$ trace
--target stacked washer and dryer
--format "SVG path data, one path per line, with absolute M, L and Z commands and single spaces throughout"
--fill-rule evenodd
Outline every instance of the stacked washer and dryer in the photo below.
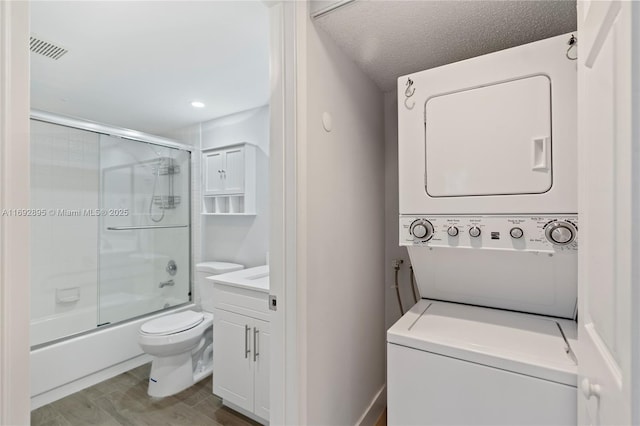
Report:
M 576 65 L 567 55 L 567 34 L 402 77 L 398 80 L 400 244 L 407 247 L 422 299 L 388 331 L 388 421 L 389 425 L 506 424 L 576 424 L 576 379 L 577 256 Z

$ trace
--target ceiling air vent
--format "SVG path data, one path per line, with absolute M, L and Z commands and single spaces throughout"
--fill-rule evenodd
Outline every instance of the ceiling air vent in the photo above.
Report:
M 34 35 L 30 35 L 30 48 L 31 52 L 45 56 L 52 59 L 57 60 L 67 53 L 68 51 L 67 49 L 44 40 Z

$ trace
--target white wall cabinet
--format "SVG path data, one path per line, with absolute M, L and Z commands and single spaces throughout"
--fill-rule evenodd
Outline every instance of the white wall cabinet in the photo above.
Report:
M 214 343 L 214 360 L 213 393 L 222 398 L 225 405 L 262 423 L 267 424 L 269 420 L 269 399 L 270 325 L 268 320 L 267 293 L 214 283 Z
M 255 214 L 256 180 L 256 149 L 253 145 L 245 143 L 237 145 L 219 148 L 203 150 L 202 155 L 202 176 L 203 214 L 221 214 L 250 215 Z

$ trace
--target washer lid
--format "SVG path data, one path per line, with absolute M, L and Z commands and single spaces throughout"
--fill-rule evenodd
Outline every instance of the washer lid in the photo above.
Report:
M 398 321 L 387 333 L 388 342 L 522 374 L 569 385 L 576 386 L 577 363 L 571 348 L 571 343 L 576 344 L 577 328 L 576 323 L 572 321 L 467 305 L 434 301 L 423 299 Z
M 206 262 L 196 263 L 196 270 L 200 272 L 205 272 L 213 274 L 221 274 L 240 270 L 244 269 L 244 265 L 233 263 L 227 262 L 210 261 Z
M 160 317 L 145 323 L 141 326 L 141 332 L 149 334 L 165 335 L 178 333 L 194 327 L 201 323 L 204 319 L 203 313 L 189 310 Z

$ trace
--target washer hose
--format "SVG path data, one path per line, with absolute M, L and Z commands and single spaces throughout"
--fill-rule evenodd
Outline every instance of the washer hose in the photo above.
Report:
M 395 284 L 394 286 L 396 290 L 397 298 L 401 314 L 402 315 L 404 315 L 404 310 L 401 299 L 398 282 L 398 277 L 400 268 L 399 264 L 394 267 L 395 271 Z

